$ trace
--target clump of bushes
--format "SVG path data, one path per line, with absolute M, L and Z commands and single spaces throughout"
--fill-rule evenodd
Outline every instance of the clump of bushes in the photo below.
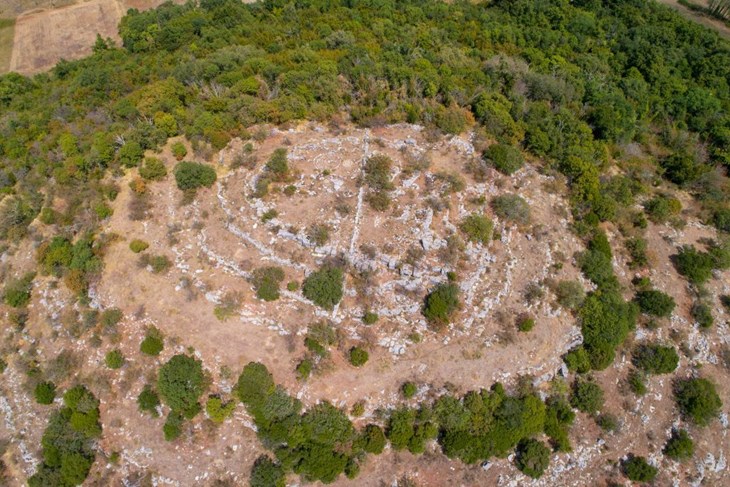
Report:
M 187 149 L 183 143 L 178 141 L 171 145 L 171 150 L 173 155 L 178 161 L 182 161 L 188 153 Z
M 570 401 L 572 406 L 581 411 L 591 414 L 595 414 L 603 407 L 604 401 L 604 393 L 600 386 L 594 382 L 577 378 L 573 385 L 571 398 Z
M 698 251 L 693 245 L 686 245 L 681 247 L 676 255 L 672 256 L 673 263 L 677 271 L 689 280 L 692 284 L 702 284 L 709 280 L 712 276 L 712 271 L 715 266 L 715 262 L 710 254 L 706 252 Z
M 367 325 L 371 325 L 377 322 L 379 318 L 378 314 L 369 310 L 363 314 L 362 321 Z
M 644 457 L 636 456 L 632 456 L 622 464 L 622 469 L 629 480 L 640 482 L 652 482 L 656 477 L 658 473 L 658 469 L 649 464 Z
M 678 430 L 674 430 L 671 438 L 667 442 L 663 450 L 665 455 L 670 458 L 677 461 L 683 461 L 692 457 L 694 453 L 694 443 L 686 430 L 680 429 Z
M 172 263 L 168 257 L 164 255 L 151 255 L 146 253 L 141 255 L 139 259 L 139 266 L 145 268 L 149 268 L 153 273 L 158 274 L 163 274 L 168 271 L 172 264 Z
M 138 407 L 140 411 L 150 414 L 154 417 L 158 417 L 159 413 L 157 409 L 160 404 L 159 396 L 152 386 L 147 383 L 138 396 L 137 401 Z
M 535 322 L 534 318 L 525 315 L 518 318 L 517 325 L 518 330 L 522 332 L 529 332 L 534 328 Z
M 570 310 L 574 310 L 579 308 L 585 299 L 585 291 L 581 283 L 577 281 L 564 280 L 558 282 L 554 289 L 557 302 L 560 306 Z
M 452 315 L 460 307 L 459 296 L 459 289 L 456 284 L 450 282 L 437 285 L 425 298 L 423 310 L 423 314 L 429 322 L 438 327 L 445 326 L 450 320 Z
M 276 148 L 265 165 L 265 170 L 275 179 L 282 182 L 288 178 L 290 169 L 288 163 L 287 151 L 286 148 Z
M 105 357 L 105 363 L 108 368 L 113 369 L 119 369 L 124 365 L 125 359 L 120 349 L 115 349 L 108 352 Z
M 352 365 L 358 367 L 363 365 L 369 360 L 369 355 L 367 351 L 359 347 L 355 346 L 350 349 L 348 359 Z
M 160 354 L 164 347 L 163 336 L 160 330 L 154 327 L 149 327 L 146 332 L 145 337 L 141 343 L 140 347 L 140 351 L 151 356 L 156 356 Z
M 664 195 L 658 195 L 645 203 L 644 208 L 650 220 L 657 224 L 661 224 L 673 217 L 679 215 L 682 209 L 681 203 L 678 199 Z
M 149 248 L 149 244 L 145 241 L 139 239 L 135 239 L 130 242 L 129 247 L 131 251 L 135 253 L 139 253 L 142 252 L 148 248 Z
M 642 290 L 636 293 L 635 300 L 643 313 L 658 317 L 666 317 L 670 316 L 674 309 L 676 304 L 673 298 L 665 293 L 657 290 Z
M 510 175 L 521 169 L 524 164 L 524 158 L 519 150 L 513 146 L 499 143 L 489 146 L 483 155 L 485 162 L 491 165 L 503 174 Z
M 722 406 L 722 402 L 716 390 L 715 384 L 708 379 L 700 378 L 691 378 L 676 382 L 674 389 L 675 400 L 683 416 L 693 421 L 700 426 L 706 426 L 710 421 L 718 416 Z
M 201 187 L 211 187 L 215 182 L 217 178 L 215 170 L 211 166 L 199 163 L 183 161 L 177 164 L 173 171 L 178 188 L 184 191 L 195 190 Z
M 633 352 L 632 362 L 637 367 L 645 372 L 652 374 L 664 374 L 673 372 L 678 367 L 679 357 L 674 347 L 655 344 L 647 344 L 636 347 Z
M 390 206 L 391 200 L 388 193 L 394 189 L 394 187 L 390 179 L 390 175 L 392 167 L 392 161 L 387 155 L 377 154 L 368 158 L 363 169 L 363 182 L 368 186 L 370 190 L 366 196 L 366 200 L 371 207 L 377 211 L 386 211 Z
M 12 307 L 18 308 L 26 305 L 30 301 L 31 297 L 32 283 L 35 276 L 35 272 L 30 272 L 17 279 L 10 280 L 3 291 L 3 299 L 6 304 Z
M 517 454 L 515 458 L 515 463 L 518 469 L 525 474 L 535 479 L 540 478 L 549 465 L 550 457 L 550 449 L 540 441 L 531 438 L 521 440 L 517 448 Z
M 307 230 L 307 237 L 315 246 L 320 247 L 328 242 L 330 237 L 329 233 L 330 229 L 328 225 L 324 224 L 312 224 Z
M 52 404 L 56 396 L 56 387 L 54 383 L 49 381 L 44 381 L 37 384 L 34 389 L 34 398 L 38 404 L 47 405 Z
M 251 279 L 252 284 L 256 292 L 256 296 L 260 299 L 270 302 L 279 299 L 280 295 L 280 284 L 284 279 L 285 275 L 282 268 L 274 266 L 257 268 L 252 274 Z
M 409 381 L 402 384 L 401 389 L 401 391 L 403 395 L 406 399 L 412 398 L 417 392 L 417 387 L 415 383 Z
M 167 174 L 167 170 L 164 164 L 160 159 L 147 157 L 144 161 L 144 164 L 139 169 L 139 174 L 144 180 L 151 181 L 159 181 L 165 178 Z
M 691 310 L 691 314 L 693 318 L 698 324 L 702 328 L 709 328 L 713 325 L 714 321 L 712 314 L 711 308 L 706 304 L 702 302 L 695 302 Z
M 232 415 L 236 405 L 233 401 L 224 402 L 219 396 L 210 396 L 206 403 L 206 412 L 208 416 L 214 423 L 219 424 L 223 423 L 226 419 Z
M 485 216 L 477 213 L 473 213 L 465 218 L 461 223 L 460 228 L 470 242 L 480 243 L 484 245 L 488 244 L 492 236 L 493 226 L 492 221 Z
M 312 273 L 304 280 L 302 287 L 302 292 L 305 297 L 324 309 L 331 310 L 342 299 L 343 293 L 343 281 L 344 277 L 341 269 L 334 267 L 326 266 Z
M 530 208 L 528 203 L 521 196 L 514 194 L 506 194 L 495 197 L 491 202 L 491 206 L 496 215 L 501 219 L 522 225 L 526 225 L 530 220 Z

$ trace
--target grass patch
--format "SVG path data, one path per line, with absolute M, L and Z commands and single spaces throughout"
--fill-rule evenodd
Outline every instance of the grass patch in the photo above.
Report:
M 11 55 L 13 47 L 15 19 L 0 19 L 0 75 L 9 72 Z

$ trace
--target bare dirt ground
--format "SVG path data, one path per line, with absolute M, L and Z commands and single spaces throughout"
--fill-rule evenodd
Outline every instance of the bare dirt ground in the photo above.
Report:
M 581 279 L 572 256 L 584 246 L 571 232 L 568 207 L 559 181 L 528 165 L 510 178 L 489 171 L 485 182 L 477 182 L 463 170 L 476 153 L 470 135 L 433 139 L 418 126 L 400 125 L 367 130 L 351 128 L 335 133 L 313 123 L 286 130 L 271 130 L 266 138 L 253 144 L 254 167 L 231 170 L 228 166 L 241 152 L 243 143 L 236 141 L 214 158 L 219 180 L 212 188 L 199 191 L 194 203 L 184 206 L 173 178 L 148 185 L 153 206 L 148 221 L 131 221 L 127 210 L 133 195 L 126 177 L 103 232 L 120 236 L 107 250 L 102 278 L 93 290 L 93 307 L 121 307 L 125 317 L 115 338 L 95 348 L 65 335 L 62 312 L 72 300 L 65 288 L 47 277 L 37 279 L 28 326 L 16 346 L 52 358 L 64 347 L 79 354 L 78 374 L 58 384 L 62 388 L 81 379 L 100 397 L 104 435 L 89 485 L 114 485 L 145 477 L 157 485 L 210 485 L 215 478 L 244 485 L 254 458 L 263 451 L 242 405 L 221 428 L 198 415 L 181 439 L 169 444 L 162 439 L 162 420 L 138 413 L 135 399 L 145 384 L 154 381 L 157 365 L 176 353 L 194 350 L 212 375 L 211 393 L 229 393 L 242 367 L 249 361 L 263 361 L 279 382 L 308 406 L 325 399 L 345 408 L 364 398 L 366 414 L 355 422 L 372 421 L 378 409 L 400 404 L 399 386 L 409 379 L 420 385 L 413 403 L 437 396 L 446 387 L 461 392 L 488 386 L 498 380 L 513 388 L 520 375 L 530 375 L 537 388 L 546 393 L 549 380 L 559 375 L 562 354 L 580 337 L 573 316 L 557 308 L 549 291 L 528 305 L 523 294 L 528 285 L 546 279 Z M 357 480 L 338 479 L 336 485 L 389 485 L 406 475 L 422 486 L 463 485 L 602 485 L 609 479 L 622 480 L 616 461 L 628 453 L 647 455 L 662 471 L 656 485 L 726 485 L 730 480 L 726 464 L 729 447 L 727 413 L 706 430 L 687 426 L 698 445 L 694 461 L 681 465 L 664 458 L 660 451 L 678 417 L 671 396 L 671 378 L 664 376 L 650 378 L 648 395 L 638 399 L 620 387 L 630 364 L 628 345 L 610 369 L 596 375 L 607 394 L 606 412 L 616 414 L 622 426 L 617 433 L 603 433 L 589 417 L 580 413 L 570 435 L 574 452 L 554 455 L 545 477 L 536 482 L 519 473 L 509 459 L 495 459 L 489 471 L 445 459 L 434 442 L 423 456 L 391 452 L 368 458 Z M 656 264 L 649 275 L 656 286 L 677 300 L 677 312 L 657 330 L 637 329 L 635 341 L 654 339 L 672 342 L 684 351 L 677 376 L 688 376 L 691 364 L 702 364 L 702 375 L 714 378 L 724 399 L 730 396 L 726 369 L 719 358 L 720 348 L 730 342 L 727 312 L 716 302 L 714 328 L 702 333 L 689 317 L 691 302 L 686 285 L 668 261 L 676 246 L 715 236 L 714 230 L 700 224 L 688 213 L 686 227 L 651 226 L 647 234 Z M 39 459 L 39 440 L 49 409 L 36 404 L 24 386 L 18 359 L 7 368 L 0 398 L 0 438 L 11 439 L 5 462 L 12 466 L 18 486 Z M 300 281 L 326 259 L 343 254 L 355 269 L 347 278 L 344 301 L 330 313 L 315 307 L 298 292 L 283 291 L 280 300 L 268 304 L 257 299 L 247 279 L 253 269 L 267 264 L 283 267 L 287 281 Z M 440 334 L 429 330 L 420 312 L 423 295 L 451 269 L 459 274 L 463 307 L 451 326 Z M 304 383 L 296 379 L 294 368 L 304 354 L 303 336 L 312 322 L 328 319 L 341 334 L 329 364 Z M 364 158 L 373 154 L 387 154 L 394 162 L 392 208 L 384 213 L 373 211 L 363 200 L 364 190 L 358 183 Z M 494 218 L 499 239 L 487 246 L 468 244 L 460 263 L 444 260 L 444 241 L 466 214 L 482 210 Z M 276 186 L 264 200 L 249 197 L 272 151 L 287 147 L 296 192 L 289 197 Z M 517 226 L 498 220 L 484 202 L 504 193 L 518 193 L 531 204 L 531 224 Z M 139 256 L 129 251 L 128 242 L 137 238 L 150 242 L 149 253 L 167 255 L 175 264 L 162 276 L 138 265 Z M 166 346 L 160 358 L 144 357 L 138 350 L 146 326 L 155 325 L 166 335 Z M 461 174 L 465 189 L 445 196 L 441 209 L 427 200 L 444 189 L 438 174 Z M 214 306 L 232 291 L 242 293 L 241 310 L 223 322 L 214 317 Z M 608 227 L 616 255 L 615 269 L 624 285 L 632 279 L 614 228 Z M 315 248 L 305 236 L 306 227 L 315 222 L 330 226 L 330 241 Z M 12 256 L 16 274 L 33 267 L 33 247 L 29 242 Z M 371 359 L 362 368 L 352 368 L 344 353 L 355 344 L 367 347 Z M 119 346 L 129 362 L 118 372 L 103 367 L 105 352 Z M 537 324 L 531 333 L 517 333 L 513 318 L 524 311 L 534 315 Z M 707 286 L 713 296 L 730 293 L 730 273 L 725 272 Z M 361 323 L 364 309 L 374 309 L 381 318 L 372 326 Z M 429 159 L 431 165 L 411 173 L 404 172 L 409 163 Z M 159 155 L 170 172 L 175 163 L 168 146 Z M 357 270 L 370 269 L 369 282 L 356 279 Z M 103 456 L 119 451 L 118 463 L 108 465 Z M 414 265 L 407 263 L 415 247 L 423 252 Z M 279 214 L 264 224 L 262 215 L 273 208 Z

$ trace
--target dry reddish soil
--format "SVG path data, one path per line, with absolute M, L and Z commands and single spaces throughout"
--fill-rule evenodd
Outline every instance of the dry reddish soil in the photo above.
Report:
M 580 336 L 573 317 L 556 306 L 550 290 L 531 305 L 523 298 L 526 285 L 546 279 L 581 279 L 572 256 L 584 246 L 573 234 L 562 182 L 529 164 L 510 178 L 489 171 L 484 182 L 477 182 L 463 170 L 477 153 L 470 135 L 434 139 L 417 126 L 401 125 L 372 129 L 347 128 L 336 132 L 311 123 L 287 130 L 269 129 L 267 137 L 253 144 L 252 165 L 231 170 L 229 166 L 242 152 L 243 142 L 236 140 L 212 159 L 219 176 L 214 187 L 199 191 L 194 202 L 185 206 L 172 176 L 147 186 L 153 206 L 148 221 L 131 221 L 128 206 L 133 197 L 128 173 L 102 232 L 119 236 L 106 252 L 104 273 L 93 289 L 93 307 L 121 307 L 125 316 L 116 335 L 96 348 L 67 336 L 62 319 L 73 300 L 64 286 L 45 276 L 36 280 L 28 326 L 15 346 L 48 358 L 65 348 L 79 353 L 78 373 L 59 384 L 60 388 L 83 379 L 102 401 L 103 440 L 88 485 L 115 485 L 147 476 L 155 485 L 209 485 L 217 478 L 244 485 L 253 461 L 262 451 L 243 406 L 220 428 L 199 414 L 181 439 L 169 444 L 162 439 L 162 422 L 137 412 L 136 396 L 153 379 L 158 365 L 176 353 L 194 350 L 212 375 L 211 393 L 229 393 L 242 367 L 251 360 L 265 363 L 276 379 L 308 406 L 325 399 L 345 408 L 365 399 L 366 413 L 356 424 L 374 419 L 377 410 L 399 404 L 401 383 L 410 379 L 421 385 L 412 403 L 431 399 L 448 388 L 462 393 L 500 381 L 513 388 L 520 375 L 530 375 L 538 389 L 546 394 L 561 365 L 561 356 Z M 336 485 L 390 485 L 406 476 L 423 486 L 464 485 L 602 485 L 610 479 L 622 480 L 616 462 L 628 452 L 648 456 L 662 471 L 656 485 L 726 485 L 730 480 L 726 465 L 729 382 L 718 353 L 730 342 L 727 312 L 716 302 L 714 328 L 701 333 L 688 315 L 692 302 L 685 282 L 668 262 L 677 245 L 717 236 L 712 228 L 701 225 L 691 212 L 691 201 L 687 199 L 686 227 L 650 226 L 647 235 L 655 264 L 647 276 L 678 302 L 675 314 L 654 331 L 639 327 L 635 340 L 657 339 L 685 346 L 677 376 L 689 376 L 692 365 L 702 364 L 701 374 L 715 379 L 725 403 L 723 419 L 702 430 L 680 422 L 671 397 L 671 379 L 665 376 L 650 378 L 648 395 L 638 399 L 621 386 L 629 367 L 628 345 L 609 369 L 596 375 L 608 397 L 604 411 L 615 414 L 622 425 L 617 433 L 603 433 L 588 416 L 580 413 L 570 435 L 574 452 L 554 455 L 544 478 L 534 481 L 519 473 L 509 459 L 495 459 L 488 470 L 447 460 L 434 442 L 423 456 L 391 452 L 368 458 L 357 480 L 339 479 Z M 9 366 L 0 385 L 0 437 L 11 440 L 5 458 L 19 485 L 39 461 L 39 441 L 50 411 L 32 400 L 16 360 Z M 276 264 L 284 269 L 287 281 L 300 281 L 326 259 L 343 254 L 355 268 L 371 270 L 367 283 L 348 275 L 344 300 L 330 313 L 315 307 L 298 292 L 283 291 L 278 302 L 259 301 L 247 279 L 254 268 Z M 439 334 L 429 329 L 420 312 L 423 295 L 452 269 L 459 274 L 463 307 L 451 325 Z M 329 319 L 341 334 L 329 360 L 304 384 L 296 379 L 294 368 L 304 355 L 303 337 L 312 322 Z M 442 244 L 464 216 L 482 210 L 494 219 L 498 239 L 487 246 L 468 244 L 459 263 L 444 261 Z M 377 213 L 364 202 L 365 189 L 359 184 L 364 159 L 373 154 L 386 154 L 394 161 L 392 207 Z M 266 199 L 249 197 L 268 157 L 279 147 L 286 147 L 294 177 L 287 183 L 274 185 Z M 504 193 L 518 193 L 531 204 L 531 223 L 520 227 L 498 219 L 485 201 Z M 689 429 L 697 444 L 695 460 L 681 465 L 664 458 L 660 450 L 676 424 Z M 137 238 L 151 243 L 147 253 L 167 255 L 175 264 L 162 276 L 141 267 L 127 244 Z M 166 348 L 159 358 L 144 357 L 138 350 L 146 326 L 155 325 L 166 335 Z M 445 187 L 436 174 L 461 174 L 465 189 L 445 196 L 443 208 L 434 210 L 427 198 L 442 195 Z M 627 288 L 632 277 L 615 228 L 606 226 L 616 254 L 615 270 Z M 229 292 L 242 293 L 240 310 L 223 322 L 214 317 L 214 307 Z M 34 268 L 34 246 L 28 242 L 14 252 L 13 274 Z M 312 222 L 330 226 L 330 241 L 316 248 L 303 235 Z M 370 351 L 370 361 L 360 369 L 349 366 L 344 353 L 355 344 Z M 119 346 L 129 362 L 118 372 L 104 368 L 105 352 Z M 531 333 L 516 332 L 513 318 L 524 311 L 534 315 L 537 324 Z M 713 296 L 730 293 L 730 273 L 724 272 L 706 287 Z M 369 327 L 360 320 L 366 308 L 376 311 L 381 319 Z M 415 267 L 405 263 L 410 247 L 424 250 Z M 175 163 L 168 146 L 158 155 L 171 171 Z M 411 162 L 429 160 L 429 166 L 411 173 L 403 172 Z M 119 463 L 108 465 L 103 456 L 119 451 Z M 264 224 L 262 215 L 273 208 L 279 214 Z M 297 190 L 289 197 L 281 189 L 289 183 Z

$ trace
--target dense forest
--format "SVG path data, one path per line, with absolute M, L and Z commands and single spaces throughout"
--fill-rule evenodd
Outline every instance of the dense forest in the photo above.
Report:
M 11 73 L 0 77 L 0 236 L 4 252 L 29 234 L 33 220 L 56 226 L 58 235 L 37 245 L 38 272 L 59 277 L 84 305 L 89 288 L 102 270 L 105 240 L 98 230 L 119 190 L 115 180 L 135 168 L 148 181 L 165 172 L 144 154 L 162 147 L 170 137 L 185 135 L 199 160 L 208 160 L 234 138 L 251 139 L 250 127 L 261 124 L 283 125 L 302 120 L 373 127 L 406 122 L 449 135 L 472 131 L 493 142 L 481 157 L 504 174 L 512 174 L 528 159 L 547 174 L 559 174 L 568 183 L 574 230 L 587 244 L 576 263 L 594 290 L 576 300 L 566 288 L 564 305 L 574 313 L 584 341 L 563 357 L 569 370 L 577 374 L 569 394 L 541 398 L 528 387 L 509 394 L 499 382 L 490 389 L 441 397 L 432 404 L 394 409 L 381 424 L 369 424 L 359 432 L 344 412 L 325 402 L 303 412 L 303 405 L 279 386 L 263 364 L 247 364 L 234 392 L 254 419 L 260 440 L 276 457 L 262 456 L 253 468 L 251 485 L 283 485 L 285 473 L 295 472 L 307 480 L 333 481 L 342 473 L 355 478 L 364 455 L 381 453 L 387 440 L 393 449 L 422 453 L 426 441 L 435 439 L 448 457 L 474 463 L 515 452 L 518 468 L 531 477 L 539 477 L 548 465 L 551 451 L 570 451 L 569 431 L 576 409 L 594 415 L 604 400 L 590 373 L 608 368 L 640 317 L 668 317 L 676 305 L 672 298 L 639 279 L 632 299 L 627 300 L 612 267 L 613 252 L 601 223 L 610 222 L 623 231 L 635 268 L 646 267 L 646 221 L 665 222 L 678 215 L 681 202 L 653 189 L 664 183 L 694 195 L 701 220 L 726 235 L 730 226 L 730 43 L 651 0 L 497 0 L 481 2 L 424 0 L 263 0 L 249 5 L 235 0 L 205 0 L 178 5 L 169 2 L 151 11 L 130 10 L 119 25 L 122 45 L 98 37 L 93 55 L 30 78 Z M 85 478 L 93 461 L 93 440 L 101 435 L 97 398 L 81 385 L 64 394 L 64 406 L 52 416 L 43 442 L 44 462 L 31 485 L 75 485 Z M 198 401 L 208 384 L 200 361 L 178 354 L 160 368 L 157 384 L 140 395 L 140 409 L 154 415 L 162 402 L 169 408 L 164 434 L 169 441 L 179 437 L 180 424 L 203 410 Z M 675 267 L 693 288 L 697 322 L 713 325 L 703 288 L 714 270 L 730 268 L 730 242 L 726 239 L 709 243 L 705 251 L 686 245 L 672 258 Z M 702 426 L 716 416 L 721 404 L 713 383 L 699 377 L 678 384 L 675 399 L 682 414 Z M 649 343 L 632 353 L 636 374 L 631 386 L 640 391 L 646 376 L 674 371 L 678 361 L 675 349 Z M 458 291 L 451 277 L 425 297 L 423 313 L 437 332 L 458 306 Z M 342 288 L 319 290 L 343 278 L 340 270 L 325 268 L 304 282 L 303 295 L 326 310 L 342 299 Z M 215 173 L 206 166 L 182 161 L 174 173 L 179 189 L 189 190 L 215 183 Z M 29 301 L 33 272 L 7 281 L 3 294 L 5 304 L 20 309 Z M 282 271 L 257 274 L 255 284 L 262 300 L 278 299 Z M 488 241 L 493 228 L 475 218 L 461 228 L 473 241 Z M 628 476 L 650 481 L 653 469 L 638 456 L 624 464 Z M 691 443 L 683 430 L 667 449 L 680 458 Z M 229 416 L 234 406 L 219 401 L 207 404 L 209 415 Z M 163 345 L 153 332 L 143 352 L 155 356 Z M 350 359 L 354 366 L 367 362 L 367 353 L 353 349 Z M 367 185 L 386 187 L 374 168 Z M 123 357 L 106 357 L 110 368 L 122 367 Z M 64 213 L 53 209 L 54 198 L 65 201 Z M 56 396 L 52 383 L 41 394 Z M 532 438 L 545 432 L 550 444 Z M 635 208 L 640 195 L 645 201 L 642 211 Z

